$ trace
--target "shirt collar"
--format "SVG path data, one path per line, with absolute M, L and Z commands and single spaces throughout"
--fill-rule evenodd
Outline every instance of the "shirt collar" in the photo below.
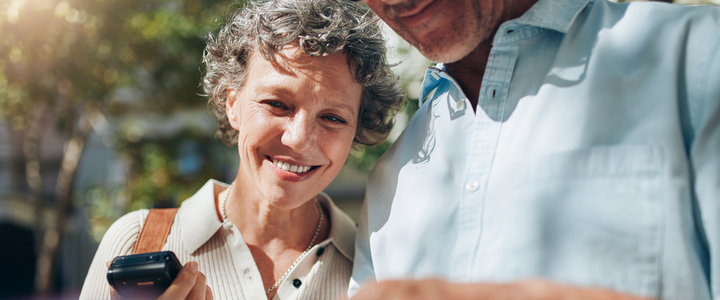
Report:
M 512 22 L 555 30 L 566 34 L 578 15 L 592 0 L 538 0 L 527 12 L 517 19 L 507 22 Z
M 353 262 L 354 257 L 356 228 L 356 223 L 334 204 L 328 195 L 324 193 L 320 193 L 318 196 L 318 200 L 322 206 L 328 210 L 330 214 L 331 227 L 329 237 L 336 248 L 347 258 Z
M 178 211 L 178 219 L 181 230 L 182 240 L 186 249 L 192 254 L 203 245 L 221 228 L 222 224 L 218 217 L 215 207 L 215 195 L 226 189 L 230 185 L 211 179 L 199 190 L 191 197 L 184 201 Z M 329 239 L 341 253 L 349 259 L 352 260 L 354 256 L 354 246 L 356 227 L 354 222 L 331 201 L 328 195 L 321 193 L 318 197 L 319 203 L 329 211 L 331 224 Z
M 181 230 L 181 237 L 185 247 L 190 253 L 193 253 L 210 239 L 223 224 L 219 219 L 215 207 L 215 195 L 229 186 L 226 184 L 212 179 L 205 183 L 194 195 L 183 202 L 178 212 L 178 219 Z
M 583 9 L 595 0 L 539 0 L 524 14 L 519 18 L 505 22 L 502 26 L 510 26 L 514 23 L 555 30 L 563 33 L 567 33 L 577 17 Z M 440 83 L 445 80 L 455 81 L 447 72 L 446 67 L 443 63 L 439 63 L 434 66 L 430 67 L 426 71 L 421 87 L 421 91 L 419 99 L 419 107 L 429 99 L 433 97 L 435 91 Z

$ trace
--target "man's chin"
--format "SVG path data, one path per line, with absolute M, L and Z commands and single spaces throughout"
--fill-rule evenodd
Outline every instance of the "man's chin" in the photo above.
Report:
M 468 50 L 460 49 L 460 47 L 456 47 L 440 46 L 435 45 L 428 47 L 423 46 L 421 47 L 417 47 L 420 52 L 429 60 L 438 63 L 446 63 L 444 64 L 453 63 L 459 61 L 465 57 L 472 52 L 472 49 Z

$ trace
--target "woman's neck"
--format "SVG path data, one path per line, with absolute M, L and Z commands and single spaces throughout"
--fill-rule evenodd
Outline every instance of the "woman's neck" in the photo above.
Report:
M 266 251 L 278 253 L 288 249 L 304 251 L 317 231 L 320 214 L 316 204 L 317 199 L 314 197 L 297 207 L 289 209 L 275 207 L 266 200 L 256 195 L 246 192 L 236 184 L 230 190 L 225 202 L 225 212 L 227 217 L 241 233 L 246 244 L 254 246 Z M 316 243 L 325 239 L 329 230 L 323 230 L 329 222 L 325 221 L 320 226 L 320 232 L 316 238 Z
M 264 289 L 269 289 L 276 283 L 310 245 L 314 237 L 314 245 L 329 237 L 330 227 L 330 215 L 323 211 L 325 217 L 321 218 L 321 213 L 317 205 L 317 196 L 313 197 L 301 205 L 291 209 L 277 208 L 261 197 L 246 192 L 247 190 L 254 191 L 254 188 L 244 188 L 235 183 L 228 191 L 216 195 L 216 203 L 223 203 L 219 199 L 227 197 L 224 205 L 217 205 L 219 215 L 224 214 L 235 226 L 240 232 L 244 241 L 251 253 L 262 278 Z M 267 294 L 268 299 L 272 299 L 277 291 L 276 289 Z

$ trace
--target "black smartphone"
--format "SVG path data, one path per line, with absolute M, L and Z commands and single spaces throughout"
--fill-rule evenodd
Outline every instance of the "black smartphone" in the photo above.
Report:
M 115 257 L 112 262 L 107 273 L 107 278 L 109 283 L 122 298 L 141 299 L 155 299 L 165 291 L 170 285 L 182 268 L 182 265 L 172 251 L 146 253 Z

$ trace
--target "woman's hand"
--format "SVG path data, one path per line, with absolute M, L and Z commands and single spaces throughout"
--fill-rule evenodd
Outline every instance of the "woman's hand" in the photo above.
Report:
M 204 274 L 198 271 L 198 262 L 188 262 L 181 270 L 175 279 L 165 292 L 156 299 L 161 300 L 172 300 L 176 299 L 197 300 L 212 300 L 213 298 L 212 292 L 210 287 L 206 285 L 206 278 Z M 122 299 L 118 295 L 111 287 L 111 300 L 118 300 Z M 108 268 L 112 262 L 106 262 Z
M 188 262 L 178 274 L 178 275 L 168 288 L 157 300 L 172 300 L 176 299 L 199 300 L 212 300 L 213 296 L 210 287 L 206 285 L 206 278 L 204 274 L 198 271 L 198 262 Z

